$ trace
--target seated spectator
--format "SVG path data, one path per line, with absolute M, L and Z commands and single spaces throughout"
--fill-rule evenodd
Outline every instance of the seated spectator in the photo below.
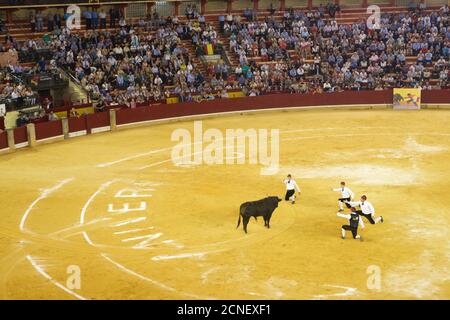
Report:
M 48 115 L 48 120 L 50 121 L 54 121 L 59 120 L 59 118 L 52 110 Z
M 223 97 L 223 90 L 240 89 L 247 95 L 256 95 L 282 91 L 303 93 L 388 88 L 395 86 L 422 86 L 430 81 L 440 86 L 448 86 L 449 31 L 441 24 L 449 7 L 433 12 L 400 12 L 383 14 L 376 30 L 368 30 L 365 23 L 340 24 L 332 18 L 339 8 L 332 3 L 324 7 L 305 11 L 290 9 L 283 12 L 283 20 L 270 16 L 257 20 L 252 9 L 243 10 L 245 18 L 242 22 L 239 15 L 226 14 L 219 17 L 220 31 L 208 23 L 203 15 L 199 15 L 194 4 L 186 5 L 187 21 L 180 21 L 174 17 L 160 18 L 157 12 L 147 18 L 140 18 L 135 26 L 127 22 L 123 16 L 120 20 L 120 30 L 113 32 L 90 30 L 82 35 L 65 31 L 49 35 L 47 43 L 31 40 L 22 46 L 9 38 L 6 50 L 20 50 L 23 54 L 32 52 L 41 45 L 53 51 L 54 55 L 51 63 L 39 62 L 33 72 L 62 67 L 75 76 L 93 99 L 100 99 L 106 104 L 125 104 L 160 101 L 172 96 L 178 96 L 181 101 L 188 101 L 199 94 L 201 100 Z M 229 37 L 229 47 L 233 60 L 239 62 L 232 67 L 220 60 L 209 69 L 210 75 L 203 75 L 183 42 L 190 39 L 197 55 L 205 55 L 212 45 L 215 55 L 224 49 L 219 40 L 218 31 Z M 16 97 L 17 89 L 12 90 L 8 95 Z M 147 28 L 153 29 L 153 33 L 141 32 Z M 91 22 L 95 16 L 92 11 Z M 424 27 L 430 32 L 423 32 Z
M 47 96 L 44 100 L 42 105 L 44 109 L 46 112 L 50 112 L 53 108 L 53 103 Z
M 79 117 L 79 113 L 77 111 L 73 106 L 70 111 L 70 117 L 77 118 Z

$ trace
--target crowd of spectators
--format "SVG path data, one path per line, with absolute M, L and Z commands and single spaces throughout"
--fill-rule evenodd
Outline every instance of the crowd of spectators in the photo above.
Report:
M 380 25 L 372 29 L 368 29 L 365 19 L 353 24 L 338 24 L 330 10 L 321 7 L 317 10 L 312 11 L 286 10 L 281 21 L 269 16 L 263 20 L 255 21 L 249 17 L 244 23 L 237 19 L 227 19 L 223 27 L 224 33 L 229 39 L 230 50 L 238 56 L 240 65 L 236 68 L 235 75 L 240 85 L 252 95 L 272 91 L 308 92 L 371 89 L 381 89 L 391 87 L 419 86 L 430 89 L 430 79 L 437 79 L 437 87 L 448 87 L 448 83 L 450 51 L 450 31 L 448 17 L 448 7 L 444 6 L 441 10 L 430 13 L 422 11 L 413 11 L 395 14 L 382 14 Z M 408 63 L 407 56 L 413 56 L 415 60 Z
M 0 68 L 0 103 L 7 105 L 8 109 L 19 109 L 25 106 L 33 105 L 36 101 L 37 96 L 30 86 L 26 85 L 20 76 L 26 72 L 30 72 L 19 65 L 14 66 L 10 64 L 8 67 Z
M 43 31 L 51 32 L 62 29 L 71 13 L 66 11 L 63 15 L 59 12 L 50 12 L 45 15 L 40 11 L 30 14 L 30 27 L 32 32 L 45 32 Z M 81 14 L 85 20 L 87 29 L 106 29 L 107 25 L 107 14 L 104 9 L 97 10 L 88 8 Z M 122 16 L 119 9 L 114 7 L 109 10 L 109 28 L 115 28 L 117 23 L 120 23 Z
M 52 35 L 49 45 L 54 54 L 51 64 L 63 67 L 75 76 L 83 87 L 88 91 L 92 99 L 101 100 L 107 104 L 127 104 L 131 106 L 148 101 L 161 101 L 173 94 L 178 95 L 181 100 L 187 99 L 204 85 L 205 77 L 193 66 L 192 58 L 185 46 L 181 45 L 181 41 L 190 39 L 193 45 L 199 48 L 198 53 L 207 44 L 215 44 L 217 40 L 217 33 L 211 25 L 195 20 L 190 20 L 184 23 L 180 22 L 177 17 L 168 17 L 155 23 L 155 15 L 146 19 L 141 19 L 134 24 L 128 23 L 125 19 L 118 31 L 112 32 L 108 31 L 90 30 L 83 34 L 73 33 L 65 27 L 60 33 Z
M 155 24 L 152 19 L 140 20 L 137 27 L 146 30 L 157 28 L 156 36 L 142 36 L 137 29 L 122 23 L 118 34 L 90 34 L 77 40 L 82 50 L 64 50 L 66 61 L 61 61 L 60 50 L 57 62 L 67 65 L 74 71 L 84 87 L 96 97 L 103 97 L 106 103 L 133 104 L 152 100 L 159 101 L 175 93 L 181 101 L 192 100 L 197 95 L 205 99 L 216 97 L 226 97 L 226 90 L 241 88 L 247 95 L 257 95 L 277 91 L 300 92 L 312 92 L 371 89 L 379 90 L 389 87 L 420 86 L 426 89 L 432 87 L 429 80 L 436 79 L 435 86 L 448 87 L 449 56 L 448 6 L 434 13 L 413 11 L 397 14 L 383 14 L 380 25 L 368 30 L 365 20 L 352 24 L 338 24 L 334 17 L 340 10 L 337 5 L 329 5 L 316 10 L 304 11 L 290 9 L 285 11 L 281 20 L 269 15 L 263 20 L 258 20 L 256 10 L 245 9 L 242 16 L 229 14 L 219 19 L 225 35 L 229 37 L 229 47 L 239 57 L 239 66 L 230 72 L 230 67 L 222 61 L 214 66 L 214 76 L 208 82 L 201 73 L 196 72 L 188 53 L 180 44 L 180 39 L 191 39 L 199 55 L 204 54 L 204 46 L 209 43 L 219 45 L 217 32 L 193 6 L 186 9 L 188 23 L 181 23 L 174 17 Z M 100 51 L 97 44 L 99 35 L 103 39 Z M 407 56 L 417 57 L 408 64 Z
M 83 15 L 88 30 L 83 33 L 72 33 L 55 14 L 47 19 L 47 28 L 52 27 L 52 33 L 41 41 L 30 40 L 18 45 L 13 39 L 4 40 L 7 45 L 22 51 L 31 51 L 43 48 L 50 49 L 54 54 L 50 66 L 59 66 L 70 72 L 99 104 L 125 104 L 132 108 L 140 103 L 151 101 L 162 101 L 167 97 L 175 95 L 182 101 L 222 98 L 227 97 L 230 90 L 241 90 L 250 96 L 273 92 L 325 92 L 368 89 L 377 90 L 394 87 L 421 87 L 425 89 L 449 87 L 450 31 L 448 18 L 450 9 L 446 6 L 433 12 L 425 11 L 425 7 L 400 13 L 382 13 L 381 22 L 369 30 L 365 19 L 353 24 L 339 24 L 335 17 L 341 12 L 338 5 L 331 4 L 312 10 L 285 10 L 281 18 L 275 17 L 275 9 L 268 10 L 273 14 L 260 18 L 254 9 L 247 9 L 240 15 L 230 13 L 219 16 L 219 30 L 215 29 L 193 5 L 188 5 L 185 12 L 187 19 L 182 22 L 176 17 L 161 17 L 155 13 L 132 23 L 124 18 L 119 10 L 109 11 L 110 27 L 119 27 L 113 30 L 105 30 L 106 16 L 104 11 L 85 11 Z M 208 44 L 220 47 L 219 33 L 226 36 L 230 50 L 239 60 L 238 66 L 232 67 L 222 59 L 213 66 L 213 76 L 209 77 L 199 71 L 182 40 L 190 40 L 196 49 L 197 55 L 203 55 Z M 36 14 L 36 30 L 43 28 Z

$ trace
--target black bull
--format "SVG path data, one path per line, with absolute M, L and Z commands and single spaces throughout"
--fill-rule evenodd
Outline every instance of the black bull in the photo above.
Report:
M 241 215 L 243 220 L 243 228 L 246 234 L 247 232 L 247 226 L 250 219 L 252 216 L 256 220 L 258 216 L 263 216 L 265 224 L 265 227 L 270 228 L 270 220 L 272 215 L 274 211 L 278 206 L 278 202 L 282 200 L 276 196 L 271 196 L 260 200 L 242 203 L 240 207 L 240 211 L 238 223 L 236 228 L 238 228 L 240 224 L 241 220 Z

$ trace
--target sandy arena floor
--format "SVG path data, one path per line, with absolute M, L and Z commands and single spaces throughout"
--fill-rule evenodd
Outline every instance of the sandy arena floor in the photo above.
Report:
M 0 297 L 4 299 L 187 299 L 195 298 L 242 299 L 365 299 L 450 298 L 449 243 L 450 199 L 450 113 L 446 111 L 423 111 L 416 112 L 323 110 L 234 116 L 204 120 L 203 127 L 224 130 L 228 128 L 276 128 L 280 130 L 280 170 L 276 174 L 262 175 L 260 165 L 207 165 L 175 166 L 171 161 L 171 132 L 179 127 L 193 131 L 193 122 L 182 122 L 130 129 L 78 138 L 0 156 L 1 221 L 0 226 Z M 365 193 L 385 220 L 384 224 L 369 225 L 362 232 L 365 242 L 340 238 L 340 227 L 347 221 L 336 216 L 338 193 L 330 191 L 344 179 L 358 197 Z M 262 219 L 249 222 L 249 235 L 236 228 L 240 203 L 273 195 L 285 195 L 282 180 L 288 172 L 292 174 L 304 192 L 296 205 L 283 202 L 274 214 L 270 230 L 264 228 Z M 367 284 L 373 280 L 367 270 L 380 270 L 381 286 L 378 290 Z M 78 290 L 72 271 L 81 271 Z M 138 190 L 140 197 L 130 197 L 132 189 Z M 136 211 L 120 211 L 127 204 Z

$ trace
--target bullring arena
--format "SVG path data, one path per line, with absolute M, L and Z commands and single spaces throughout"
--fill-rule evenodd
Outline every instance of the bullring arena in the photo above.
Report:
M 264 174 L 259 165 L 246 164 L 224 165 L 174 165 L 170 159 L 172 146 L 171 133 L 178 128 L 193 130 L 193 117 L 165 123 L 144 122 L 137 128 L 118 127 L 114 132 L 99 133 L 50 144 L 46 140 L 40 145 L 1 156 L 2 222 L 1 250 L 4 254 L 1 266 L 1 298 L 16 299 L 370 299 L 448 298 L 450 294 L 448 262 L 449 244 L 448 231 L 450 138 L 448 110 L 393 111 L 387 104 L 324 107 L 317 110 L 306 107 L 219 114 L 202 119 L 204 130 L 208 128 L 263 128 L 280 130 L 280 165 L 277 173 Z M 341 218 L 336 217 L 336 195 L 329 190 L 344 178 L 359 195 L 366 193 L 386 220 L 384 224 L 367 226 L 363 233 L 365 242 L 340 239 Z M 249 222 L 249 234 L 235 228 L 240 203 L 272 195 L 283 196 L 282 178 L 292 172 L 303 192 L 296 206 L 284 201 L 275 212 L 269 229 L 264 228 L 261 220 Z M 367 289 L 368 266 L 378 266 L 381 271 L 381 287 L 377 290 Z M 69 266 L 78 266 L 81 272 L 81 289 L 68 289 Z M 203 105 L 193 104 L 192 113 Z M 125 204 L 134 209 L 121 211 Z M 124 121 L 118 113 L 116 122 Z

